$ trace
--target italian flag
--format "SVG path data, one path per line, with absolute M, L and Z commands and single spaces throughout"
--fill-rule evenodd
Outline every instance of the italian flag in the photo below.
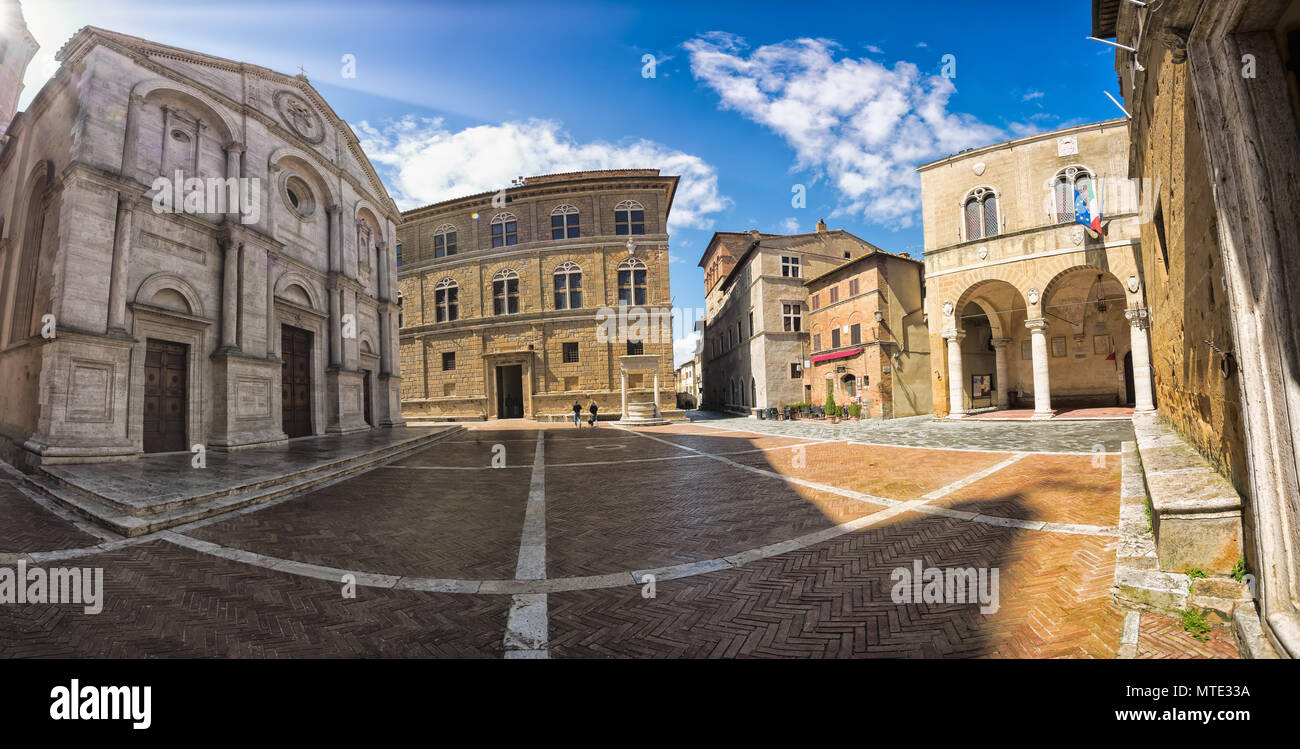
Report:
M 1096 193 L 1094 179 L 1088 179 L 1087 184 L 1087 196 L 1080 190 L 1080 186 L 1076 186 L 1075 205 L 1075 221 L 1090 229 L 1098 236 L 1102 234 L 1100 205 Z

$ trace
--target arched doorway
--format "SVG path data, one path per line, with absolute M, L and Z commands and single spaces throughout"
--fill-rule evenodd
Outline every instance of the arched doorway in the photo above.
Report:
M 1025 328 L 1026 304 L 1021 292 L 1010 283 L 999 279 L 989 279 L 970 286 L 955 303 L 943 308 L 947 318 L 943 336 L 946 342 L 950 418 L 963 418 L 968 411 L 994 407 L 1008 408 L 1015 404 L 1018 394 L 1027 391 L 1025 383 L 1032 380 L 1032 369 L 1025 344 L 1029 339 L 1029 331 Z
M 1052 410 L 1134 404 L 1132 382 L 1130 324 L 1126 318 L 1127 294 L 1119 280 L 1107 270 L 1091 266 L 1081 266 L 1061 272 L 1048 283 L 1044 289 L 1042 306 L 1051 402 Z

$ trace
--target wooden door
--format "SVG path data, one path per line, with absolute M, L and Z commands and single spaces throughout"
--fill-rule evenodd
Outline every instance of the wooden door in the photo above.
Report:
M 184 451 L 188 449 L 186 432 L 187 398 L 187 375 L 188 345 L 148 338 L 146 346 L 143 445 L 145 453 Z
M 282 360 L 282 427 L 289 438 L 312 435 L 311 383 L 311 366 L 312 332 L 289 326 L 282 326 L 281 356 Z

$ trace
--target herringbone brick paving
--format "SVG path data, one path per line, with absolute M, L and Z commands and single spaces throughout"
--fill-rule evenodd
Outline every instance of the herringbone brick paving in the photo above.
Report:
M 159 540 L 65 563 L 104 568 L 104 610 L 98 615 L 85 614 L 79 605 L 0 605 L 0 658 L 51 657 L 153 658 L 164 657 L 292 658 L 297 657 L 498 657 L 509 598 L 497 596 L 470 596 L 356 587 L 356 599 L 344 598 L 341 583 L 295 576 L 212 557 Z
M 529 470 L 427 471 L 385 467 L 316 491 L 306 496 L 245 515 L 232 517 L 189 532 L 195 538 L 276 557 L 351 570 L 398 575 L 479 579 L 513 578 L 528 489 Z
M 92 546 L 101 540 L 78 529 L 75 525 L 48 512 L 22 493 L 8 481 L 0 480 L 0 553 L 10 552 L 23 553 Z
M 1207 633 L 1205 641 L 1200 641 L 1184 630 L 1181 620 L 1177 618 L 1158 616 L 1144 613 L 1141 619 L 1139 640 L 1136 657 L 1144 659 L 1195 658 L 1239 658 L 1238 647 L 1230 629 L 1226 626 L 1217 626 Z
M 818 545 L 729 570 L 657 584 L 656 598 L 644 599 L 639 588 L 565 592 L 550 596 L 552 657 L 1114 657 L 1122 614 L 1108 602 L 1109 577 L 1114 561 L 1113 541 L 1094 537 L 1036 533 L 908 513 L 885 526 L 863 530 Z M 893 568 L 911 568 L 915 558 L 932 567 L 999 567 L 1001 609 L 986 616 L 974 604 L 895 604 L 891 599 Z
M 822 543 L 717 572 L 657 582 L 655 599 L 642 599 L 641 586 L 550 593 L 550 653 L 560 657 L 1114 657 L 1123 615 L 1108 598 L 1115 553 L 1112 537 L 1039 532 L 906 512 Z M 106 567 L 106 612 L 93 617 L 72 606 L 0 606 L 0 657 L 71 656 L 148 657 L 499 657 L 510 595 L 440 593 L 358 587 L 356 600 L 343 599 L 338 584 L 204 555 L 160 540 L 59 564 Z M 597 428 L 550 427 L 546 436 L 548 577 L 600 574 L 710 559 L 789 539 L 879 510 L 883 507 L 811 489 L 704 457 L 621 464 L 608 461 L 691 453 L 607 425 Z M 385 467 L 267 508 L 185 532 L 195 537 L 286 559 L 390 575 L 497 579 L 514 577 L 530 468 L 455 470 Z M 790 449 L 771 449 L 729 459 L 775 473 L 902 500 L 912 499 L 1000 462 L 1008 455 L 839 444 L 806 445 L 806 466 L 795 467 Z M 1113 525 L 1119 477 L 1092 470 L 1089 456 L 1029 457 L 936 503 L 1016 517 Z M 891 572 L 919 559 L 928 567 L 999 568 L 1000 609 L 984 615 L 975 604 L 893 603 Z M 537 426 L 521 422 L 470 432 L 404 461 L 409 465 L 478 468 L 489 463 L 491 444 L 506 444 L 509 465 L 531 464 Z M 59 520 L 26 499 L 7 502 L 0 491 L 0 538 L 20 520 L 23 544 L 87 546 L 96 539 L 64 535 Z M 1234 657 L 1230 642 L 1196 643 L 1178 627 L 1145 614 L 1138 654 Z M 696 427 L 655 429 L 655 435 L 732 454 L 773 444 L 774 438 Z M 602 465 L 563 467 L 588 460 Z

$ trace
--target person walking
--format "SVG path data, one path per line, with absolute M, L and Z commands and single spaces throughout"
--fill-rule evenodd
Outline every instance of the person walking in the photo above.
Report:
M 573 415 L 573 420 L 575 427 L 581 427 L 581 414 L 582 408 L 579 401 L 575 400 L 575 401 L 572 407 Z
M 589 423 L 593 428 L 597 426 L 598 420 L 598 405 L 592 400 L 589 406 L 590 418 Z

